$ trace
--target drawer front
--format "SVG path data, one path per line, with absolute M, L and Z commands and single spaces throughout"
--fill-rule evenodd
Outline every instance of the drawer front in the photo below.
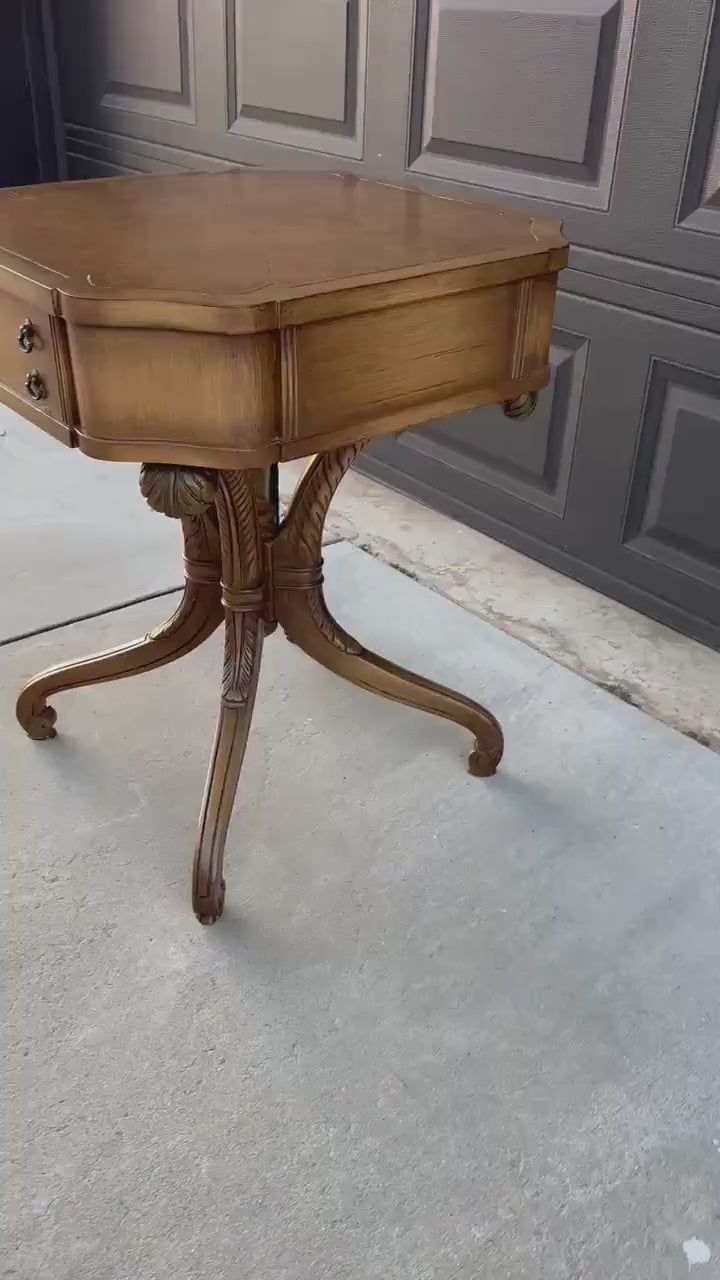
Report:
M 62 322 L 41 311 L 38 307 L 0 292 L 0 381 L 11 394 L 14 408 L 22 414 L 23 404 L 69 426 L 71 422 L 71 411 L 67 395 L 63 396 L 61 388 L 64 372 L 60 336 Z
M 556 282 L 556 273 L 329 320 L 322 320 L 282 331 L 281 340 L 283 401 L 283 461 L 346 440 L 379 435 L 489 403 L 500 403 L 539 389 L 548 381 L 548 358 Z
M 276 401 L 278 388 L 275 335 L 270 333 L 235 335 L 68 325 L 68 338 L 77 391 L 79 425 L 76 442 L 84 452 L 101 459 L 125 461 L 157 461 L 233 468 L 264 466 L 278 459 Z

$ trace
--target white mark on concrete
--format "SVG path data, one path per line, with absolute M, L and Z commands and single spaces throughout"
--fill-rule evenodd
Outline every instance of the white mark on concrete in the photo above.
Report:
M 682 1246 L 688 1262 L 689 1271 L 694 1265 L 701 1265 L 707 1263 L 711 1257 L 711 1251 L 705 1242 L 697 1238 L 693 1237 L 683 1242 Z
M 713 1146 L 717 1149 L 719 1149 L 720 1147 L 720 1139 L 716 1138 L 713 1138 L 712 1141 Z

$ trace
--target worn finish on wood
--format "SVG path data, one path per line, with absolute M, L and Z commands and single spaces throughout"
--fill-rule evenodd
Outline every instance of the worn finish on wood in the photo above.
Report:
M 141 315 L 134 303 L 173 303 L 189 309 L 189 328 L 195 329 L 194 307 L 208 308 L 217 322 L 239 308 L 264 319 L 264 308 L 307 299 L 309 319 L 321 319 L 319 298 L 339 290 L 433 274 L 442 269 L 481 265 L 565 251 L 557 222 L 506 208 L 448 200 L 386 184 L 326 173 L 260 171 L 166 175 L 16 189 L 0 194 L 0 247 L 24 261 L 24 272 L 57 290 L 63 316 L 90 324 L 101 322 L 107 302 L 114 303 L 112 324 Z M 303 323 L 306 314 L 296 306 L 292 323 Z M 229 332 L 245 331 L 236 324 Z
M 186 588 L 173 618 L 137 643 L 46 671 L 25 686 L 16 705 L 20 723 L 34 739 L 55 736 L 55 712 L 47 698 L 60 691 L 149 670 L 188 652 L 225 621 L 225 647 L 219 715 L 203 802 L 193 870 L 192 901 L 198 920 L 209 925 L 223 913 L 223 852 L 251 722 L 264 637 L 280 625 L 292 641 L 326 667 L 363 688 L 456 722 L 472 733 L 471 773 L 493 775 L 504 751 L 501 728 L 485 707 L 368 652 L 334 620 L 324 601 L 321 547 L 324 521 L 339 481 L 369 438 L 450 412 L 497 401 L 511 419 L 529 415 L 548 376 L 548 353 L 556 283 L 568 251 L 554 222 L 336 175 L 262 172 L 194 175 L 70 184 L 0 193 L 0 398 L 61 439 L 98 458 L 142 461 L 140 489 L 152 509 L 183 522 Z M 283 521 L 278 514 L 277 463 L 317 451 Z
M 298 381 L 296 435 L 318 434 L 358 424 L 366 429 L 378 421 L 408 409 L 411 414 L 428 401 L 465 393 L 482 398 L 483 388 L 512 379 L 511 354 L 521 287 L 514 283 L 391 308 L 380 314 L 376 312 L 311 324 L 298 329 L 296 342 Z
M 231 449 L 239 460 L 252 466 L 254 452 L 262 459 L 275 440 L 275 352 L 273 335 L 235 336 L 159 331 L 150 334 L 133 329 L 69 326 L 69 343 L 75 372 L 82 448 L 96 457 L 126 454 L 134 460 L 165 459 L 168 446 L 181 441 L 191 446 L 205 442 L 215 450 Z M 149 452 L 148 441 L 156 446 Z
M 30 400 L 33 420 L 95 458 L 236 469 L 259 467 L 403 428 L 444 414 L 537 392 L 547 382 L 550 329 L 557 276 L 568 254 L 557 223 L 509 210 L 448 201 L 423 193 L 338 175 L 262 172 L 181 175 L 65 184 L 0 193 L 0 397 L 17 409 Z M 24 322 L 46 340 L 39 359 L 17 346 L 16 335 Z M 25 380 L 35 366 L 46 390 L 34 403 Z

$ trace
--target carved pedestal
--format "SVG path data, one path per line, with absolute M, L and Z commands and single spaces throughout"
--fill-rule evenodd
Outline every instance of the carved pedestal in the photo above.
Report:
M 321 551 L 324 522 L 334 492 L 363 445 L 354 443 L 317 456 L 311 463 L 282 522 L 278 511 L 276 470 L 214 471 L 159 464 L 142 466 L 140 488 L 152 509 L 181 520 L 184 534 L 186 584 L 180 605 L 168 622 L 134 644 L 50 669 L 33 679 L 22 692 L 17 703 L 17 719 L 32 738 L 53 738 L 56 715 L 47 698 L 66 689 L 116 679 L 155 668 L 193 650 L 225 620 L 225 646 L 219 715 L 203 801 L 194 862 L 192 892 L 194 912 L 203 924 L 213 923 L 222 913 L 224 898 L 223 859 L 226 836 L 250 727 L 264 638 L 279 623 L 290 640 L 323 665 L 360 686 L 459 723 L 473 734 L 475 741 L 469 759 L 470 772 L 479 776 L 494 775 L 504 749 L 501 728 L 484 707 L 442 686 L 412 674 L 366 650 L 334 621 L 324 601 Z

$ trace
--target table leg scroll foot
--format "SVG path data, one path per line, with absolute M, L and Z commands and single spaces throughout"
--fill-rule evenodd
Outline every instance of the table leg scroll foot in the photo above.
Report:
M 220 710 L 203 800 L 192 875 L 192 900 L 194 913 L 202 925 L 211 925 L 222 915 L 225 893 L 223 866 L 226 838 L 252 719 L 264 638 L 264 624 L 262 614 L 264 564 L 260 524 L 251 478 L 240 472 L 221 472 L 218 476 L 217 507 L 222 563 L 222 596 L 225 609 L 225 649 Z
M 49 669 L 32 679 L 21 692 L 16 705 L 16 715 L 21 726 L 32 739 L 40 740 L 55 737 L 56 711 L 46 700 L 55 693 L 118 679 L 148 671 L 172 661 L 192 651 L 214 631 L 223 619 L 218 584 L 188 582 L 181 603 L 169 621 L 136 642 Z
M 488 710 L 474 701 L 441 685 L 417 675 L 367 650 L 337 624 L 327 609 L 319 587 L 310 592 L 286 592 L 279 599 L 278 615 L 289 639 L 322 665 L 356 685 L 406 705 L 415 707 L 462 725 L 475 736 L 475 746 L 469 757 L 468 768 L 474 776 L 488 777 L 495 774 L 503 753 L 503 737 L 500 725 Z
M 217 922 L 223 913 L 225 898 L 225 880 L 220 880 L 219 889 L 214 895 L 194 898 L 193 906 L 196 917 L 202 926 L 209 926 Z
M 21 696 L 17 705 L 17 718 L 27 734 L 32 739 L 38 741 L 51 739 L 57 736 L 56 724 L 57 714 L 54 708 L 46 703 L 42 695 L 36 695 L 34 700 Z
M 181 519 L 184 538 L 186 584 L 181 601 L 171 618 L 138 641 L 78 660 L 53 667 L 33 678 L 20 693 L 16 706 L 17 720 L 30 737 L 39 740 L 55 737 L 56 713 L 46 700 L 55 693 L 119 679 L 151 670 L 175 660 L 192 651 L 214 632 L 223 619 L 220 591 L 220 549 L 217 522 L 213 508 L 214 487 L 204 472 L 192 487 L 195 473 L 174 468 L 144 467 L 141 472 L 141 490 L 151 505 Z
M 363 446 L 363 441 L 317 456 L 301 480 L 277 539 L 275 563 L 275 613 L 288 638 L 321 664 L 359 686 L 409 706 L 413 706 L 462 725 L 472 733 L 476 741 L 468 763 L 470 773 L 487 778 L 495 773 L 503 754 L 502 729 L 492 713 L 479 704 L 450 689 L 416 675 L 372 653 L 340 627 L 327 609 L 322 589 L 322 533 L 327 510 L 340 481 Z
M 47 702 L 48 696 L 71 689 L 107 682 L 148 671 L 177 659 L 193 650 L 216 629 L 222 619 L 218 595 L 203 587 L 197 590 L 187 587 L 180 605 L 169 622 L 134 643 L 46 670 L 27 684 L 17 700 L 16 713 L 19 723 L 31 738 L 39 740 L 55 737 L 56 711 Z
M 263 634 L 261 621 L 236 615 L 226 623 L 226 654 L 222 700 L 203 801 L 193 869 L 192 892 L 193 909 L 198 920 L 205 925 L 213 924 L 222 914 L 225 891 L 223 864 L 226 838 L 249 733 L 260 665 Z
M 476 740 L 476 746 L 471 752 L 468 759 L 468 770 L 471 775 L 478 777 L 490 777 L 495 775 L 503 753 L 502 737 L 500 743 L 491 750 L 484 750 L 481 746 L 479 740 Z

